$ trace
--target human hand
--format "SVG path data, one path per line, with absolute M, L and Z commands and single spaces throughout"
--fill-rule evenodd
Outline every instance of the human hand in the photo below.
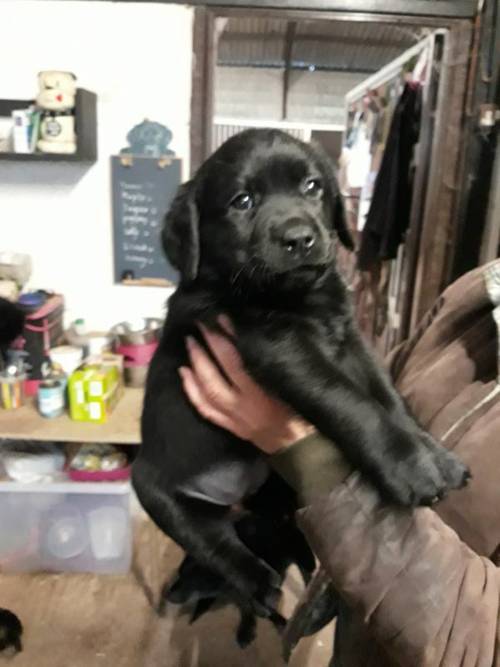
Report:
M 226 376 L 227 380 L 203 348 L 192 338 L 188 338 L 186 342 L 191 367 L 180 367 L 179 371 L 185 393 L 192 404 L 203 417 L 215 424 L 231 432 L 240 438 L 251 442 L 267 454 L 274 454 L 313 432 L 314 428 L 295 415 L 289 407 L 277 399 L 266 394 L 245 371 L 240 355 L 231 341 L 224 335 L 200 325 L 204 339 Z M 221 315 L 218 322 L 230 336 L 234 333 L 229 319 Z

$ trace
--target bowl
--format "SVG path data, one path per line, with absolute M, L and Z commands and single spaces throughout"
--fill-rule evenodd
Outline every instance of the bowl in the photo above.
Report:
M 37 482 L 61 473 L 65 464 L 65 456 L 55 445 L 48 443 L 14 442 L 2 445 L 1 454 L 3 465 L 8 476 L 14 480 L 25 483 Z
M 122 322 L 112 327 L 111 332 L 114 337 L 118 339 L 121 345 L 141 345 L 151 343 L 158 341 L 163 323 L 162 319 L 156 318 L 137 318 L 139 319 Z

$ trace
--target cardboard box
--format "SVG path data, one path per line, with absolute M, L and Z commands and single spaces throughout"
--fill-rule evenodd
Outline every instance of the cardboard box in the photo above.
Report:
M 121 372 L 122 358 L 118 355 L 106 355 L 101 358 L 87 362 L 80 368 L 73 372 L 68 381 L 68 391 L 70 411 L 70 415 L 73 420 L 97 423 L 105 423 L 108 419 L 122 393 L 122 376 Z

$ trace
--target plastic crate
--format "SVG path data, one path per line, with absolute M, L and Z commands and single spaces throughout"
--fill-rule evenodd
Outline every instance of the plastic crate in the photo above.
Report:
M 0 481 L 0 572 L 32 572 L 41 571 L 64 572 L 90 572 L 104 574 L 115 574 L 126 573 L 130 568 L 132 549 L 132 534 L 130 508 L 130 482 L 95 483 L 66 481 L 28 484 L 11 481 Z

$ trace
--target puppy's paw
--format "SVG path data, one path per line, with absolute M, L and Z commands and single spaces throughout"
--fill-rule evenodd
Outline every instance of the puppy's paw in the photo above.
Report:
M 255 639 L 256 635 L 256 623 L 255 616 L 251 615 L 246 615 L 241 621 L 238 628 L 236 636 L 237 642 L 240 648 L 244 649 L 250 645 Z
M 393 461 L 392 465 L 388 466 L 380 479 L 382 490 L 392 501 L 404 506 L 432 505 L 445 497 L 450 490 L 464 488 L 471 476 L 469 470 L 456 456 L 434 441 L 432 437 L 423 431 L 406 435 L 412 440 L 412 449 L 406 448 L 406 453 L 400 458 Z
M 470 470 L 457 456 L 435 441 L 431 435 L 422 431 L 422 436 L 428 449 L 434 454 L 436 462 L 445 481 L 449 490 L 458 490 L 464 488 L 468 483 L 472 477 Z
M 268 618 L 272 617 L 276 610 L 282 595 L 281 587 L 282 579 L 279 574 L 262 561 L 258 561 L 258 566 L 255 570 L 252 578 L 251 595 L 251 599 L 254 610 L 257 615 L 264 618 Z

